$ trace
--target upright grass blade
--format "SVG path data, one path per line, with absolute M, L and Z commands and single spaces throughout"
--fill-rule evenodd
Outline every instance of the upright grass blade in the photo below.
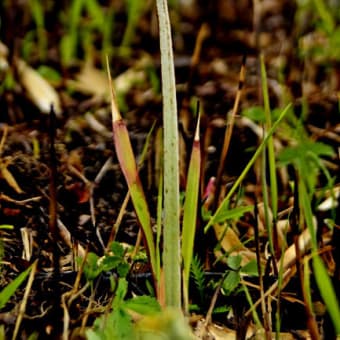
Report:
M 278 220 L 277 219 L 278 205 L 278 193 L 276 172 L 275 159 L 275 154 L 273 137 L 271 135 L 268 139 L 268 143 L 267 147 L 268 153 L 268 160 L 270 181 L 271 205 L 273 216 L 274 221 Z M 264 57 L 261 53 L 260 58 L 261 73 L 262 89 L 264 105 L 264 110 L 266 122 L 266 131 L 270 130 L 272 125 L 270 108 L 267 78 L 266 70 L 265 66 Z M 267 223 L 269 239 L 270 249 L 273 255 L 274 254 L 273 235 L 273 221 L 265 221 L 269 223 Z
M 39 1 L 35 0 L 30 0 L 29 3 L 30 5 L 33 18 L 37 27 L 37 41 L 39 56 L 43 62 L 46 58 L 48 41 L 47 40 L 47 36 L 45 30 L 45 16 L 43 4 Z
M 176 91 L 171 34 L 170 23 L 167 0 L 156 0 L 159 23 L 160 37 L 161 65 L 163 104 L 164 146 L 164 245 L 163 258 L 165 285 L 165 299 L 166 305 L 177 308 L 181 308 L 181 267 L 180 244 L 180 232 L 179 213 L 180 209 L 179 198 L 179 156 L 178 119 L 177 114 Z
M 130 47 L 131 43 L 136 35 L 135 32 L 138 22 L 146 8 L 146 2 L 138 0 L 128 0 L 124 2 L 126 2 L 127 12 L 127 24 L 122 41 L 121 46 L 124 47 Z
M 340 334 L 340 313 L 339 302 L 335 293 L 331 280 L 323 262 L 319 256 L 316 253 L 313 257 L 313 270 L 314 268 L 316 282 L 320 291 L 321 296 L 325 303 L 330 316 L 334 326 L 336 335 L 339 336 Z
M 111 76 L 110 74 L 108 60 L 107 61 L 107 66 L 111 92 L 112 122 L 114 144 L 118 160 L 128 186 L 136 214 L 143 231 L 146 240 L 148 252 L 154 277 L 155 278 L 157 265 L 155 247 L 151 224 L 151 220 L 148 206 L 141 183 L 138 173 L 137 166 L 133 152 L 127 129 L 119 112 L 112 84 Z
M 76 53 L 76 49 L 79 32 L 78 32 L 77 28 L 81 19 L 81 14 L 83 7 L 83 0 L 74 0 L 69 7 L 67 15 L 68 21 L 67 25 L 68 27 L 67 32 L 63 36 L 60 42 L 60 48 L 62 63 L 66 65 L 70 63 L 74 57 Z
M 227 195 L 221 203 L 214 214 L 210 218 L 204 229 L 205 234 L 211 226 L 215 223 L 218 217 L 224 210 L 228 208 L 229 203 L 230 199 L 247 174 L 250 169 L 253 165 L 258 156 L 260 155 L 264 148 L 267 144 L 268 140 L 272 135 L 278 126 L 289 110 L 292 104 L 288 104 L 282 112 L 277 120 L 273 125 L 262 142 L 257 149 L 253 156 L 248 163 L 229 191 Z
M 197 214 L 197 210 L 199 191 L 200 170 L 201 162 L 201 156 L 199 134 L 199 117 L 198 120 L 192 150 L 187 179 L 183 217 L 182 234 L 182 245 L 183 267 L 183 285 L 184 307 L 185 311 L 188 312 L 189 281 L 190 271 L 193 254 L 194 239 L 195 235 Z
M 323 262 L 318 254 L 318 248 L 317 241 L 316 232 L 313 220 L 313 216 L 309 197 L 304 179 L 303 173 L 300 173 L 299 180 L 299 196 L 300 204 L 302 208 L 304 219 L 311 236 L 311 244 L 314 255 L 313 254 L 312 262 L 315 275 L 315 279 L 318 287 L 320 291 L 320 294 L 326 306 L 333 323 L 335 330 L 336 334 L 340 336 L 340 311 L 339 302 L 337 299 L 331 280 Z

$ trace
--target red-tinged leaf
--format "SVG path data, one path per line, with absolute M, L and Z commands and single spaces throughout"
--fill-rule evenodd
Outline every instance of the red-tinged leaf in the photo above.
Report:
M 156 273 L 156 255 L 152 229 L 151 224 L 151 220 L 147 202 L 145 196 L 138 173 L 137 166 L 127 129 L 119 112 L 112 84 L 111 76 L 109 70 L 108 60 L 107 62 L 108 74 L 110 83 L 111 95 L 112 118 L 113 138 L 116 152 L 118 160 L 128 186 L 136 214 L 145 236 L 152 269 L 154 274 Z

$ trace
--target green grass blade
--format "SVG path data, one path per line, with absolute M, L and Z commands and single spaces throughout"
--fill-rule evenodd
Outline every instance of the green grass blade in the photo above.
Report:
M 269 170 L 270 182 L 271 202 L 274 221 L 277 219 L 278 205 L 278 194 L 277 181 L 275 161 L 275 154 L 273 137 L 271 135 L 268 140 L 268 146 L 267 144 L 268 152 L 268 158 Z M 264 110 L 266 122 L 266 131 L 270 130 L 272 124 L 270 108 L 268 87 L 266 70 L 264 61 L 264 57 L 261 53 L 260 57 L 261 69 L 261 74 L 262 88 L 264 103 Z M 272 230 L 268 230 L 270 231 L 269 235 L 270 235 L 272 239 Z M 268 226 L 273 226 L 270 222 Z
M 333 32 L 336 25 L 336 24 L 334 19 L 331 12 L 328 9 L 324 0 L 314 0 L 314 2 L 315 8 L 322 21 L 324 29 L 325 29 L 328 34 L 334 33 Z
M 185 309 L 188 313 L 188 298 L 189 284 L 190 270 L 193 254 L 194 241 L 196 228 L 197 213 L 197 209 L 199 193 L 200 169 L 201 163 L 201 156 L 199 134 L 199 117 L 198 119 L 195 136 L 193 144 L 188 173 L 184 207 L 182 233 L 182 246 L 183 268 L 183 283 L 184 303 Z
M 161 63 L 162 86 L 163 102 L 164 150 L 164 243 L 163 259 L 165 284 L 165 295 L 166 305 L 177 308 L 181 308 L 181 266 L 180 243 L 180 227 L 179 214 L 180 210 L 179 189 L 179 153 L 178 120 L 176 96 L 176 85 L 175 78 L 171 35 L 170 22 L 168 10 L 168 5 L 166 0 L 156 0 L 159 23 L 160 39 Z
M 36 0 L 30 0 L 29 2 L 34 20 L 37 27 L 37 37 L 39 56 L 41 60 L 45 60 L 47 52 L 47 50 L 48 44 L 46 36 L 47 37 L 45 30 L 45 16 L 43 4 L 40 1 Z
M 322 260 L 317 253 L 318 251 L 318 247 L 315 226 L 313 220 L 312 208 L 311 207 L 310 198 L 307 192 L 304 175 L 301 170 L 298 183 L 299 187 L 299 196 L 300 204 L 303 210 L 303 214 L 306 224 L 311 236 L 311 244 L 314 254 L 312 261 L 315 277 L 316 282 L 323 300 L 326 306 L 331 318 L 336 331 L 337 335 L 340 335 L 340 312 L 339 303 L 336 296 L 331 280 Z
M 0 292 L 0 310 L 4 307 L 11 297 L 15 292 L 18 288 L 24 281 L 27 277 L 32 269 L 33 264 L 31 266 L 21 273 Z
M 153 274 L 156 274 L 156 258 L 155 247 L 151 223 L 151 219 L 148 206 L 142 186 L 139 176 L 136 163 L 127 129 L 119 112 L 112 86 L 112 82 L 109 70 L 109 66 L 107 65 L 112 97 L 111 99 L 112 113 L 112 119 L 113 139 L 118 160 L 128 186 L 133 204 L 136 214 L 145 236 Z
M 322 261 L 318 255 L 314 255 L 312 261 L 315 274 L 315 278 L 320 291 L 320 293 L 326 305 L 328 311 L 331 318 L 337 335 L 340 335 L 340 313 L 339 302 L 334 291 L 334 289 L 327 271 Z
M 126 0 L 127 12 L 127 23 L 126 27 L 122 41 L 121 46 L 125 47 L 129 47 L 133 41 L 136 35 L 135 32 L 138 22 L 146 8 L 146 2 L 138 0 Z
M 74 0 L 70 6 L 67 15 L 68 21 L 66 25 L 67 26 L 67 30 L 63 36 L 60 42 L 60 48 L 62 63 L 68 65 L 72 60 L 75 56 L 79 33 L 78 35 L 78 27 L 80 22 L 83 6 L 84 8 L 84 0 Z
M 278 126 L 289 110 L 292 104 L 288 104 L 282 112 L 276 122 L 273 124 L 272 128 L 268 131 L 267 135 L 257 149 L 253 156 L 248 163 L 245 168 L 232 187 L 229 191 L 227 195 L 219 206 L 214 214 L 210 218 L 204 229 L 205 234 L 211 226 L 215 223 L 215 219 L 222 211 L 228 207 L 230 199 L 247 174 L 250 169 L 267 144 L 268 140 L 272 135 Z

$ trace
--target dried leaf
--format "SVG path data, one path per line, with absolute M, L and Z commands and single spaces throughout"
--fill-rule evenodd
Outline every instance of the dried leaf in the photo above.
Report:
M 23 193 L 23 191 L 20 187 L 15 179 L 7 167 L 2 164 L 0 164 L 0 177 L 1 177 L 6 180 L 6 181 L 11 188 L 13 189 L 19 194 Z
M 27 95 L 32 101 L 40 110 L 43 113 L 49 113 L 52 105 L 57 116 L 60 116 L 62 112 L 60 100 L 57 92 L 39 73 L 29 66 L 22 60 L 18 60 L 17 65 L 21 83 L 27 92 Z
M 68 84 L 78 91 L 101 98 L 109 103 L 110 99 L 110 93 L 107 88 L 107 76 L 103 71 L 95 67 L 88 61 L 81 70 L 81 72 L 77 75 L 76 80 L 72 80 L 68 81 Z M 118 95 L 124 95 L 129 91 L 134 84 L 146 81 L 146 75 L 145 68 L 143 66 L 147 62 L 143 59 L 135 65 L 119 75 L 113 80 L 115 91 Z

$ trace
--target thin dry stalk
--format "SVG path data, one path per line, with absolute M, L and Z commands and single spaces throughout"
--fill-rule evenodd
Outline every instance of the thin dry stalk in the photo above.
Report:
M 220 158 L 219 165 L 216 178 L 216 187 L 215 206 L 219 202 L 220 186 L 223 172 L 225 167 L 225 163 L 230 144 L 231 139 L 236 116 L 237 112 L 238 112 L 240 100 L 243 92 L 244 83 L 245 79 L 245 66 L 246 60 L 245 55 L 243 58 L 239 76 L 239 83 L 232 111 L 229 122 L 227 122 L 224 139 L 223 146 Z
M 110 244 L 114 241 L 119 229 L 121 223 L 123 218 L 126 211 L 127 205 L 130 199 L 130 192 L 128 191 L 125 196 L 124 200 L 119 211 L 116 221 L 112 227 L 109 239 L 107 243 L 106 249 L 108 250 Z
M 61 302 L 64 313 L 63 322 L 63 334 L 62 336 L 63 340 L 68 340 L 69 327 L 70 319 L 68 309 L 74 299 L 78 297 L 83 292 L 88 288 L 89 284 L 88 281 L 81 290 L 78 290 L 79 288 L 81 278 L 83 271 L 84 266 L 86 262 L 88 252 L 88 248 L 82 260 L 81 265 L 77 273 L 76 279 L 72 289 L 69 291 L 63 294 L 61 298 Z

